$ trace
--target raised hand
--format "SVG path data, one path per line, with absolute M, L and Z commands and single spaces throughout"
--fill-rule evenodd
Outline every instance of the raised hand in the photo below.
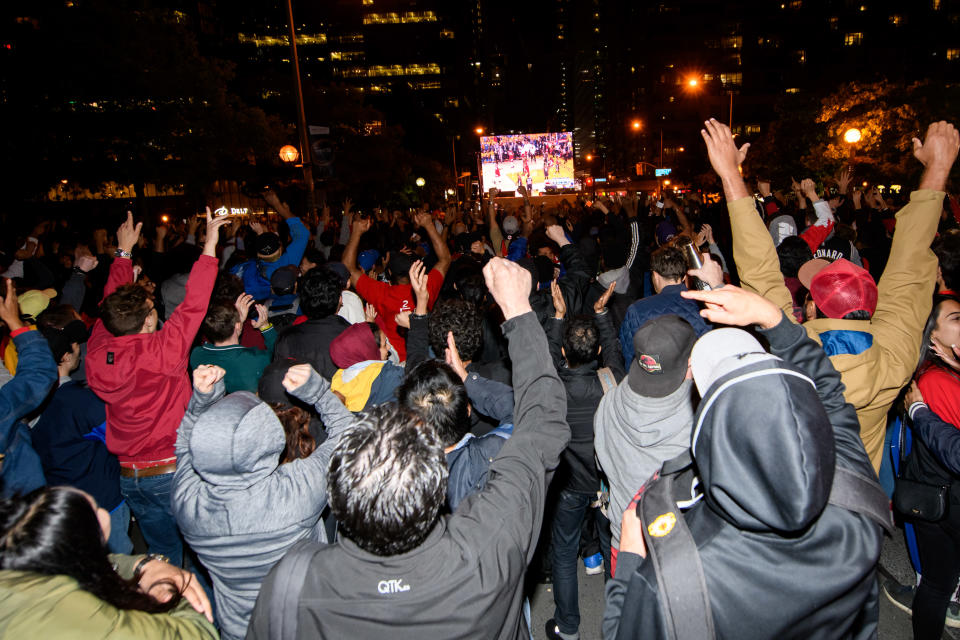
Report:
M 351 228 L 351 233 L 357 235 L 358 237 L 370 230 L 373 221 L 367 218 L 362 218 L 358 216 L 353 221 Z
M 532 276 L 529 271 L 513 262 L 502 258 L 492 258 L 483 268 L 484 279 L 488 289 L 503 312 L 505 320 L 509 320 L 532 310 L 529 299 L 532 289 Z
M 185 600 L 198 612 L 203 614 L 212 624 L 213 620 L 212 607 L 207 596 L 195 575 L 188 571 L 157 559 L 153 559 L 147 562 L 143 567 L 138 584 L 141 591 L 150 595 L 160 602 L 167 602 L 172 598 L 175 592 L 180 592 Z
M 567 238 L 561 226 L 556 224 L 551 224 L 546 226 L 545 232 L 548 238 L 554 241 L 561 247 L 570 244 L 570 242 Z
M 222 379 L 225 374 L 225 370 L 219 366 L 204 364 L 197 367 L 193 373 L 193 378 L 194 388 L 201 393 L 207 394 L 211 392 L 216 382 Z
M 344 215 L 349 216 L 353 205 L 351 198 L 345 197 L 343 201 L 343 209 Z
M 418 211 L 413 216 L 415 225 L 429 231 L 433 226 L 433 219 L 432 214 L 428 211 Z
M 705 128 L 701 130 L 701 134 L 705 141 L 707 147 L 709 159 L 714 170 L 722 178 L 731 176 L 735 174 L 739 175 L 739 167 L 745 159 L 751 143 L 746 143 L 738 148 L 729 127 L 712 118 L 705 122 Z
M 7 325 L 8 329 L 12 331 L 23 327 L 24 326 L 20 318 L 18 301 L 14 286 L 12 279 L 6 279 L 5 286 L 6 294 L 0 305 L 0 319 Z
M 410 327 L 410 320 L 411 312 L 407 311 L 395 314 L 394 319 L 397 325 L 409 329 Z
M 417 260 L 411 266 L 408 273 L 412 290 L 416 298 L 417 307 L 423 311 L 418 311 L 418 314 L 425 313 L 425 308 L 428 304 L 429 295 L 428 288 L 428 276 L 422 260 Z
M 118 249 L 128 252 L 132 252 L 139 239 L 143 223 L 141 222 L 134 224 L 133 216 L 132 212 L 128 211 L 127 218 L 120 226 L 117 231 L 117 235 Z
M 447 346 L 445 350 L 445 361 L 464 382 L 468 375 L 458 351 L 452 330 L 447 332 Z
M 216 248 L 219 238 L 219 228 L 230 222 L 230 216 L 222 216 L 214 217 L 209 207 L 206 207 L 206 235 L 203 254 L 212 257 L 216 257 Z
M 250 308 L 254 304 L 254 300 L 252 296 L 245 293 L 240 294 L 235 302 L 235 306 L 239 314 L 241 324 L 245 323 L 249 313 Z
M 782 318 L 782 311 L 772 302 L 761 296 L 732 285 L 728 285 L 709 291 L 681 291 L 681 297 L 706 303 L 706 308 L 700 311 L 701 315 L 712 323 L 741 326 L 754 324 L 767 329 L 777 326 Z
M 267 307 L 262 304 L 256 304 L 255 306 L 257 313 L 257 319 L 252 323 L 252 327 L 259 330 L 260 329 L 269 323 L 269 316 Z
M 200 224 L 200 218 L 196 216 L 191 216 L 187 221 L 187 231 L 188 235 L 195 235 L 198 228 Z
M 758 186 L 758 190 L 762 197 L 766 198 L 772 195 L 771 186 L 769 181 L 762 180 L 758 180 L 757 184 Z
M 960 135 L 951 123 L 940 121 L 930 125 L 923 143 L 917 138 L 913 138 L 913 154 L 924 166 L 935 165 L 950 167 L 956 159 L 960 145 Z
M 253 221 L 249 223 L 250 228 L 254 231 L 255 234 L 260 235 L 265 232 L 265 228 L 261 223 Z
M 811 202 L 817 202 L 820 198 L 816 191 L 816 187 L 815 183 L 812 179 L 806 178 L 801 181 L 800 187 L 804 194 Z
M 703 252 L 701 255 L 703 263 L 703 267 L 699 269 L 688 269 L 687 274 L 707 283 L 713 289 L 722 288 L 724 284 L 722 265 L 714 260 L 709 252 Z
M 313 370 L 311 364 L 301 364 L 291 366 L 287 371 L 282 381 L 282 385 L 287 391 L 291 393 L 305 384 L 308 380 Z
M 613 294 L 616 286 L 616 281 L 613 280 L 602 295 L 596 301 L 593 306 L 594 312 L 598 314 L 602 313 Z
M 366 322 L 375 322 L 376 318 L 378 314 L 375 308 L 372 304 L 367 303 L 364 308 L 364 314 Z
M 845 195 L 848 193 L 848 189 L 853 177 L 852 171 L 850 167 L 845 167 L 841 172 L 838 182 L 839 192 Z
M 555 319 L 564 319 L 566 312 L 566 303 L 561 290 L 556 279 L 551 282 L 551 293 L 555 310 Z

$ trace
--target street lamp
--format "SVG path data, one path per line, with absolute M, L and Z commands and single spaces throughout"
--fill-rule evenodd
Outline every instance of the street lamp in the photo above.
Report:
M 593 159 L 593 158 L 592 154 L 586 154 L 585 159 L 587 162 L 591 162 Z
M 421 177 L 418 177 L 415 182 L 417 186 L 422 188 L 425 184 L 425 179 Z
M 631 127 L 634 131 L 638 131 L 640 130 L 642 126 L 642 122 L 638 119 L 634 119 L 631 123 Z
M 477 126 L 474 130 L 475 134 L 479 136 L 482 136 L 485 131 L 484 127 L 480 126 Z
M 698 79 L 694 77 L 692 77 L 688 79 L 687 83 L 689 87 L 694 88 L 698 87 L 699 83 Z
M 299 151 L 293 146 L 288 144 L 283 146 L 279 151 L 279 156 L 284 163 L 290 164 L 296 162 L 299 157 Z
M 844 141 L 852 145 L 860 141 L 862 136 L 861 131 L 856 128 L 851 128 L 846 130 L 843 137 Z

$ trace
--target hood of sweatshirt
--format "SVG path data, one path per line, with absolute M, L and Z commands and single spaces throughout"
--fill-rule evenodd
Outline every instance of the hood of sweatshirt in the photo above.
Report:
M 286 442 L 284 429 L 270 406 L 259 400 L 253 393 L 242 391 L 227 395 L 202 414 L 194 425 L 189 444 L 194 468 L 204 481 L 213 485 L 239 488 L 251 486 L 272 473 L 279 465 L 279 459 Z
M 832 484 L 835 465 L 835 446 L 832 428 L 812 380 L 790 364 L 778 358 L 771 358 L 729 372 L 711 384 L 699 405 L 694 424 L 692 453 L 698 469 L 707 504 L 723 518 L 741 530 L 784 533 L 801 531 L 817 518 L 827 504 Z

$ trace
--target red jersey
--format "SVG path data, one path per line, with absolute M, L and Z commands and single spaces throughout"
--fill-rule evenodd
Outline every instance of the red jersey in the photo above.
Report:
M 919 388 L 928 407 L 942 419 L 960 429 L 960 374 L 949 371 L 939 366 L 930 366 L 923 371 L 917 382 Z
M 368 303 L 372 304 L 377 312 L 376 323 L 386 334 L 399 355 L 401 362 L 406 360 L 405 340 L 399 336 L 394 316 L 398 313 L 409 311 L 413 313 L 415 306 L 415 297 L 409 284 L 393 285 L 381 282 L 362 274 L 356 284 L 356 292 Z M 428 308 L 432 308 L 442 286 L 444 278 L 443 274 L 435 268 L 428 273 L 427 285 L 429 297 Z

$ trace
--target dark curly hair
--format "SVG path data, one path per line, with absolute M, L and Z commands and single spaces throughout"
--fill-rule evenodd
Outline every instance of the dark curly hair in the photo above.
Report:
M 482 318 L 476 306 L 472 303 L 465 300 L 449 299 L 437 304 L 429 316 L 428 333 L 430 345 L 437 357 L 442 359 L 447 345 L 447 334 L 452 330 L 460 357 L 465 361 L 471 360 L 476 356 L 483 344 L 483 337 Z
M 396 395 L 401 405 L 416 411 L 427 422 L 437 429 L 438 434 L 445 446 L 455 445 L 466 434 L 470 427 L 467 392 L 462 380 L 446 363 L 436 359 L 430 359 L 423 362 L 406 375 L 403 383 L 397 388 Z
M 575 368 L 591 362 L 597 358 L 599 343 L 599 331 L 593 318 L 585 315 L 577 315 L 568 321 L 564 330 L 562 343 L 568 367 Z
M 301 308 L 309 319 L 321 319 L 332 315 L 337 311 L 342 291 L 342 281 L 339 275 L 323 267 L 318 267 L 311 270 L 301 278 L 299 291 Z

